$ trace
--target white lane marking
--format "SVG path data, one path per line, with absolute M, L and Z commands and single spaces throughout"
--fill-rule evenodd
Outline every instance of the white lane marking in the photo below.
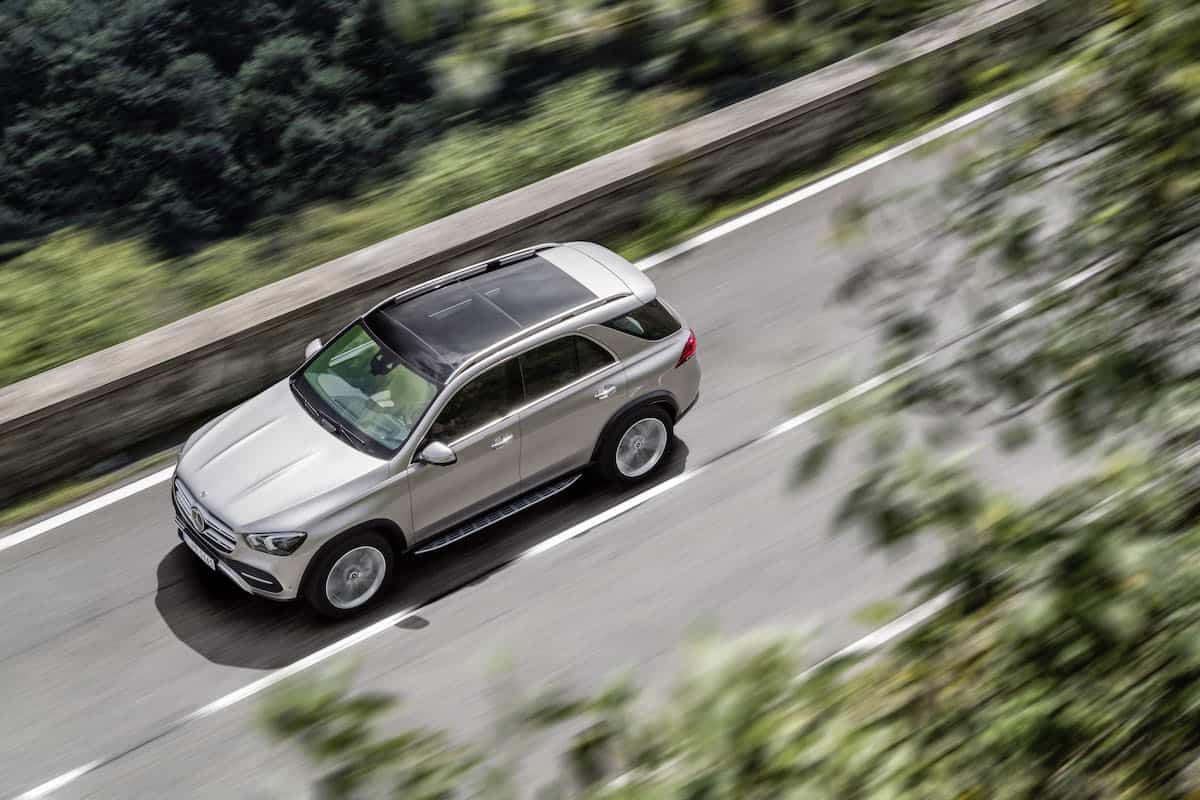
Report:
M 840 185 L 958 131 L 968 128 L 1040 90 L 1061 77 L 1061 72 L 1056 72 L 917 136 L 907 141 L 727 221 L 719 224 L 679 243 L 638 261 L 635 265 L 639 270 L 645 271 L 700 247 Z
M 882 648 L 932 617 L 947 606 L 956 594 L 952 591 L 947 591 L 927 600 L 891 621 L 874 630 L 817 662 L 803 671 L 800 677 L 804 678 L 827 664 L 836 660 L 851 656 L 864 654 Z
M 125 499 L 155 486 L 170 479 L 174 471 L 172 466 L 159 471 L 128 484 L 119 487 L 105 494 L 59 513 L 55 515 L 0 539 L 0 553 L 8 549 Z
M 53 792 L 65 786 L 102 765 L 104 760 L 98 759 L 61 775 L 34 788 L 20 796 L 20 800 L 48 797 Z
M 1058 78 L 1060 74 L 1056 73 L 947 122 L 908 141 L 725 222 L 639 261 L 635 265 L 640 271 L 645 271 L 759 221 L 897 159 L 905 156 L 926 145 L 971 126 L 1005 109 Z M 173 469 L 159 472 L 46 519 L 34 525 L 0 539 L 0 552 L 115 503 L 170 479 Z

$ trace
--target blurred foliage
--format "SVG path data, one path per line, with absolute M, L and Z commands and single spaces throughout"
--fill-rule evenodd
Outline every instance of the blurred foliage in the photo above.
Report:
M 0 128 L 0 268 L 6 287 L 0 324 L 0 386 L 71 360 L 197 310 L 572 166 L 714 107 L 886 39 L 961 4 L 964 0 L 807 0 L 798 4 L 761 0 L 329 0 L 187 3 L 177 0 L 38 0 L 0 5 Z M 701 218 L 703 210 L 678 191 L 668 191 L 648 204 L 641 246 L 654 247 Z M 80 318 L 70 338 L 59 333 L 66 312 Z
M 897 221 L 895 207 L 870 201 L 848 205 L 836 222 L 841 239 L 881 226 L 911 230 L 910 241 L 868 254 L 841 293 L 846 300 L 873 301 L 885 334 L 884 366 L 900 365 L 938 343 L 952 301 L 988 328 L 872 392 L 849 393 L 853 378 L 832 379 L 806 402 L 840 398 L 796 472 L 809 478 L 853 432 L 866 432 L 866 467 L 839 510 L 840 524 L 864 529 L 883 547 L 934 531 L 943 539 L 945 558 L 917 583 L 927 597 L 951 597 L 948 606 L 888 649 L 863 660 L 841 659 L 808 670 L 794 643 L 778 636 L 704 649 L 667 704 L 640 708 L 628 683 L 584 699 L 549 693 L 528 708 L 528 721 L 547 726 L 570 720 L 574 732 L 549 798 L 802 798 L 948 800 L 978 798 L 1187 800 L 1200 794 L 1200 385 L 1196 371 L 1200 281 L 1195 274 L 1200 176 L 1195 116 L 1200 113 L 1200 7 L 1184 0 L 1135 0 L 1096 7 L 1111 20 L 1079 45 L 1062 80 L 1032 97 L 1025 111 L 997 120 L 991 135 L 928 208 L 906 198 L 918 221 Z M 994 495 L 960 462 L 943 458 L 936 445 L 955 439 L 955 426 L 980 415 L 1013 447 L 1027 438 L 1036 411 L 1044 411 L 1070 448 L 1106 447 L 1110 455 L 1092 477 L 1054 490 L 1028 506 Z M 911 441 L 900 421 L 927 415 L 937 423 L 925 443 Z M 449 781 L 443 797 L 479 796 L 467 781 Z M 996 314 L 1026 299 L 1020 313 Z
M 1035 409 L 1046 410 L 1068 448 L 1147 443 L 1146 432 L 1200 376 L 1195 355 L 1200 339 L 1200 286 L 1194 266 L 1199 238 L 1200 138 L 1195 123 L 1200 110 L 1200 82 L 1191 79 L 1200 58 L 1200 7 L 1184 0 L 1149 0 L 1097 6 L 1108 21 L 1079 42 L 1059 79 L 1031 95 L 1020 111 L 995 119 L 956 172 L 930 198 L 850 202 L 841 212 L 837 227 L 844 242 L 860 236 L 865 256 L 843 285 L 840 298 L 874 308 L 886 334 L 886 361 L 893 365 L 936 346 L 961 319 L 943 311 L 951 306 L 989 329 L 942 358 L 927 362 L 877 398 L 878 410 L 906 410 L 985 417 L 1014 446 L 1029 437 L 1011 422 Z M 879 249 L 876 231 L 912 231 L 901 244 Z M 1025 302 L 1024 312 L 996 321 L 997 313 Z
M 58 365 L 70 357 L 118 343 L 169 320 L 179 310 L 172 303 L 171 275 L 138 240 L 104 241 L 94 233 L 70 229 L 48 236 L 40 246 L 0 265 L 0 385 Z
M 183 253 L 310 202 L 340 198 L 411 169 L 422 145 L 464 122 L 497 122 L 526 116 L 533 98 L 560 82 L 598 69 L 614 72 L 622 88 L 704 89 L 708 104 L 739 97 L 915 27 L 962 0 L 809 0 L 800 3 L 748 0 L 291 0 L 187 2 L 183 0 L 34 0 L 0 5 L 0 232 L 0 243 L 24 240 L 70 225 L 106 224 L 126 234 L 145 235 L 166 254 Z
M 346 203 L 309 206 L 291 217 L 257 225 L 252 231 L 180 257 L 165 258 L 140 238 L 107 240 L 94 231 L 66 230 L 42 239 L 20 255 L 0 263 L 0 280 L 6 288 L 0 295 L 0 386 L 135 336 L 184 315 L 342 255 L 551 174 L 676 123 L 693 99 L 689 94 L 652 91 L 633 96 L 610 90 L 610 81 L 601 76 L 584 76 L 551 89 L 535 101 L 527 118 L 508 125 L 469 125 L 421 150 L 408 176 Z
M 926 522 L 953 527 L 949 557 L 921 581 L 929 596 L 957 590 L 957 599 L 890 648 L 865 659 L 843 657 L 810 669 L 798 640 L 767 630 L 735 642 L 699 641 L 686 672 L 664 702 L 640 702 L 635 686 L 625 678 L 588 697 L 551 690 L 523 704 L 522 716 L 534 729 L 568 723 L 569 742 L 561 751 L 560 770 L 537 797 L 624 798 L 955 800 L 974 798 L 1077 800 L 1192 797 L 1200 787 L 1200 544 L 1191 490 L 1144 463 L 1127 459 L 1028 508 L 975 490 L 925 510 Z M 327 797 L 403 798 L 413 762 L 442 781 L 416 797 L 512 797 L 484 780 L 498 766 L 487 749 L 460 750 L 424 733 L 341 735 L 340 721 L 377 699 L 319 677 L 291 684 L 273 698 L 267 717 L 273 735 L 319 754 L 310 761 L 322 786 L 338 775 L 370 776 L 372 790 Z M 377 741 L 404 752 L 376 758 Z

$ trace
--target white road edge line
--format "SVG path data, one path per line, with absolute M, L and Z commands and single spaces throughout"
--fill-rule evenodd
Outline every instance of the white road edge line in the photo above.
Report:
M 174 467 L 163 469 L 128 484 L 123 485 L 105 494 L 56 514 L 55 515 L 0 539 L 0 552 L 18 545 L 73 521 L 91 514 L 170 479 L 174 472 Z
M 540 555 L 660 496 L 702 474 L 727 457 L 783 435 L 910 372 L 953 345 L 1020 316 L 1042 298 L 1032 298 L 1005 311 L 997 318 L 948 340 L 931 351 L 861 383 L 831 399 L 774 426 L 766 432 L 717 455 L 705 463 L 646 490 L 523 551 L 509 565 Z M 224 710 L 391 628 L 416 614 L 419 606 L 394 613 L 287 666 L 273 672 L 166 724 L 163 728 L 129 748 L 98 758 L 17 795 L 13 800 L 37 800 L 114 761 L 185 726 Z M 932 130 L 908 142 L 724 224 L 637 264 L 644 271 L 686 252 L 906 154 L 926 144 L 974 124 L 1007 107 L 1056 78 L 1057 73 Z M 0 551 L 11 537 L 24 536 L 26 540 L 169 479 L 174 470 L 168 468 L 0 540 Z M 939 595 L 828 658 L 880 647 L 932 615 L 945 600 Z M 1073 288 L 1103 270 L 1102 264 L 1065 279 L 1051 290 L 1052 296 Z
M 849 181 L 947 136 L 970 127 L 1023 99 L 1061 78 L 1061 72 L 1055 72 L 1011 93 L 988 103 L 893 147 L 727 221 L 719 224 L 679 243 L 636 262 L 638 269 L 645 271 L 677 257 Z
M 972 126 L 1034 93 L 1058 78 L 1057 72 L 1010 94 L 1006 95 L 932 129 L 912 139 L 718 225 L 637 262 L 635 266 L 644 272 L 851 180 L 947 136 Z M 169 480 L 174 468 L 168 468 L 73 507 L 0 539 L 0 552 L 4 551 Z

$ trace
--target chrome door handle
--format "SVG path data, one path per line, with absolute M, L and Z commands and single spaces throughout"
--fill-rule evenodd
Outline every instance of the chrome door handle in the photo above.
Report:
M 615 385 L 609 385 L 597 390 L 594 394 L 594 398 L 604 400 L 613 394 L 616 390 Z
M 510 442 L 515 437 L 511 432 L 495 439 L 490 446 L 491 449 L 498 449 L 502 448 Z

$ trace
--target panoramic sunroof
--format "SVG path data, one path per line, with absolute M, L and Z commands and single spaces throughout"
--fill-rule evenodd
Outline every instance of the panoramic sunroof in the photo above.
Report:
M 379 310 L 368 319 L 368 326 L 403 358 L 436 380 L 444 380 L 454 368 L 472 355 L 509 336 L 595 298 L 594 294 L 565 272 L 539 256 L 523 260 Z
M 536 256 L 518 263 L 472 278 L 466 282 L 523 327 L 536 324 L 557 314 L 595 299 L 594 294 L 562 270 L 544 259 Z

